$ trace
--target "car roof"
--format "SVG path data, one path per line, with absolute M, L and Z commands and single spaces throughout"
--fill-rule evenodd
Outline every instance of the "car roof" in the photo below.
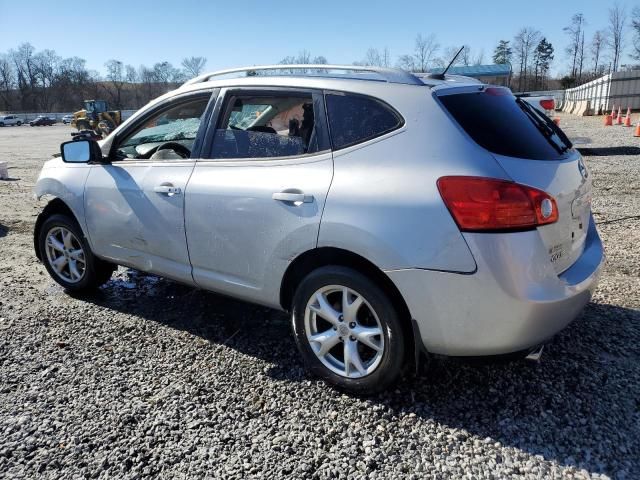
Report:
M 269 65 L 245 67 L 206 73 L 188 81 L 174 92 L 184 92 L 207 88 L 238 86 L 263 86 L 322 89 L 357 92 L 361 90 L 383 89 L 403 86 L 434 87 L 453 84 L 460 85 L 478 85 L 478 80 L 472 78 L 455 75 L 447 75 L 443 78 L 433 77 L 428 74 L 416 74 L 398 69 L 341 65 Z

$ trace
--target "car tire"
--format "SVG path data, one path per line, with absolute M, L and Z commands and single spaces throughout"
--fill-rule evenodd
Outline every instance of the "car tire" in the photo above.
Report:
M 365 276 L 353 269 L 340 266 L 326 266 L 311 272 L 300 284 L 294 296 L 292 312 L 293 333 L 299 350 L 309 370 L 324 381 L 348 392 L 360 395 L 370 395 L 387 388 L 398 380 L 403 370 L 405 354 L 405 340 L 399 316 L 389 297 L 380 287 Z
M 0 122 L 0 127 L 4 127 L 6 125 L 2 122 Z
M 82 231 L 75 219 L 61 214 L 53 214 L 43 222 L 39 232 L 38 245 L 41 259 L 51 277 L 66 290 L 74 292 L 84 292 L 93 290 L 107 282 L 110 278 L 116 266 L 94 256 Z
M 21 126 L 22 124 L 21 120 L 20 122 L 19 120 L 16 124 L 17 126 Z

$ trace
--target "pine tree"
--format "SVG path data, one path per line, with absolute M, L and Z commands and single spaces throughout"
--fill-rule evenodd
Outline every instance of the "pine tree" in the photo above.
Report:
M 534 86 L 544 88 L 547 75 L 550 68 L 550 64 L 554 57 L 554 49 L 551 43 L 546 40 L 546 38 L 542 38 L 542 40 L 538 43 L 534 55 L 535 81 Z
M 493 57 L 493 61 L 497 64 L 510 64 L 512 56 L 512 50 L 509 45 L 510 42 L 507 40 L 500 40 L 494 51 Z

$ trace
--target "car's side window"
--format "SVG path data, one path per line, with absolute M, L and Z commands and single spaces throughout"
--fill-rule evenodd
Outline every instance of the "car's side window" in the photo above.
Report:
M 116 158 L 121 160 L 134 159 L 166 160 L 190 158 L 194 143 L 209 100 L 209 96 L 202 96 L 188 101 L 181 101 L 176 105 L 161 110 L 145 120 L 135 129 L 120 140 L 116 148 Z
M 383 102 L 367 96 L 351 94 L 327 94 L 325 98 L 333 147 L 335 150 L 366 141 L 394 130 L 403 125 L 403 118 L 390 107 Z
M 276 92 L 231 92 L 226 97 L 222 107 L 213 142 L 212 158 L 219 159 L 268 158 L 298 156 L 319 152 L 318 118 L 319 114 L 315 109 L 312 94 L 300 92 L 291 93 Z

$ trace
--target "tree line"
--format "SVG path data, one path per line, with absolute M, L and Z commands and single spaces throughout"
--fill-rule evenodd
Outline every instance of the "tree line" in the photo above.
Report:
M 196 76 L 202 72 L 206 64 L 205 57 L 189 57 L 182 60 L 179 68 L 166 61 L 158 62 L 150 66 L 142 65 L 137 68 L 115 59 L 106 62 L 104 75 L 87 68 L 86 60 L 78 57 L 62 58 L 49 48 L 38 52 L 30 43 L 24 43 L 15 48 L 0 54 L 0 110 L 29 112 L 40 111 L 50 112 L 57 111 L 73 111 L 81 109 L 83 100 L 88 99 L 104 98 L 109 101 L 111 107 L 117 109 L 137 109 L 152 99 L 174 88 L 187 79 Z

